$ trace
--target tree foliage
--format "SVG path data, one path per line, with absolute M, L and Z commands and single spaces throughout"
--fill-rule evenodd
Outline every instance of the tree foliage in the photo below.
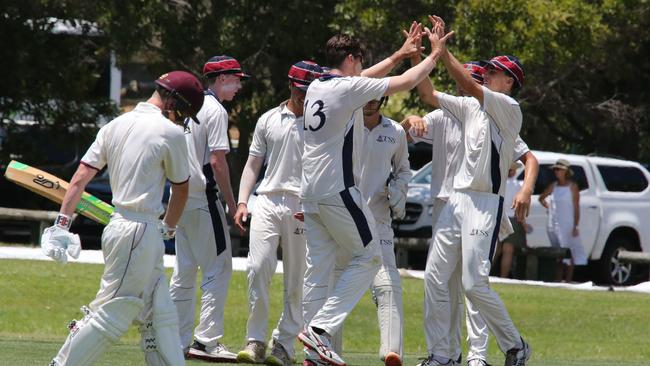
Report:
M 508 2 L 417 0 L 406 2 L 395 0 L 335 0 L 313 1 L 214 0 L 62 1 L 33 0 L 8 4 L 0 12 L 1 56 L 4 84 L 0 96 L 0 116 L 4 120 L 27 113 L 44 126 L 56 126 L 61 141 L 70 126 L 89 124 L 114 115 L 116 110 L 106 99 L 96 97 L 99 77 L 104 72 L 106 55 L 113 49 L 120 64 L 136 58 L 145 60 L 152 76 L 173 69 L 185 69 L 200 75 L 202 65 L 211 55 L 226 54 L 235 56 L 254 77 L 248 81 L 234 102 L 229 104 L 231 119 L 241 131 L 240 152 L 233 165 L 240 167 L 246 159 L 248 140 L 258 116 L 288 97 L 286 74 L 290 64 L 303 59 L 322 61 L 323 44 L 338 30 L 353 33 L 364 42 L 369 62 L 376 62 L 387 56 L 402 43 L 401 29 L 407 28 L 411 20 L 426 21 L 426 14 L 434 13 L 443 17 L 456 34 L 449 47 L 462 60 L 488 58 L 497 54 L 514 54 L 522 60 L 526 69 L 526 84 L 517 97 L 521 102 L 525 119 L 522 134 L 533 149 L 586 153 L 593 152 L 615 154 L 631 159 L 650 160 L 648 110 L 648 87 L 650 64 L 647 55 L 650 36 L 650 3 L 646 0 L 604 0 L 596 1 L 562 0 L 513 0 Z M 78 22 L 82 20 L 96 24 L 102 34 L 90 35 L 90 29 L 78 37 L 53 36 L 51 18 Z M 393 98 L 387 110 L 394 118 L 427 111 L 413 92 Z M 441 63 L 433 75 L 435 86 L 452 91 L 452 84 Z M 406 62 L 395 71 L 400 72 L 409 66 Z

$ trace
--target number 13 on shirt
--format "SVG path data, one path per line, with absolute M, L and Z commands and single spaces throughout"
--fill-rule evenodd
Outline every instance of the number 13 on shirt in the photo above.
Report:
M 309 113 L 313 112 L 312 116 L 319 118 L 319 124 L 315 127 L 310 126 L 312 125 L 307 126 L 306 122 L 304 122 L 304 130 L 316 131 L 322 128 L 326 121 L 326 116 L 322 111 L 324 107 L 324 102 L 321 100 L 317 100 L 310 104 L 310 100 L 305 100 L 305 109 L 306 109 L 305 113 Z

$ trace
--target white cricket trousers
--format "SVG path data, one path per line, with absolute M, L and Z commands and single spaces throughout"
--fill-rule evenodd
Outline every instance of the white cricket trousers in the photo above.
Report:
M 89 305 L 92 314 L 77 322 L 77 329 L 70 334 L 52 364 L 63 365 L 92 364 L 112 344 L 126 332 L 131 323 L 139 324 L 147 364 L 151 364 L 151 353 L 155 353 L 156 346 L 167 345 L 166 350 L 157 352 L 164 354 L 166 360 L 174 365 L 184 364 L 183 357 L 178 337 L 178 321 L 173 303 L 170 298 L 163 266 L 164 243 L 157 225 L 158 217 L 118 209 L 112 216 L 102 235 L 102 252 L 105 264 L 98 291 L 95 298 Z M 160 330 L 158 341 L 149 330 L 152 323 L 154 328 Z M 162 343 L 162 334 L 166 336 L 167 343 Z M 144 344 L 155 345 L 150 349 L 145 348 Z M 134 306 L 134 301 L 141 306 Z
M 304 279 L 303 302 L 303 314 L 306 325 L 322 329 L 331 335 L 335 334 L 345 319 L 372 283 L 381 265 L 381 252 L 375 231 L 375 223 L 367 205 L 357 187 L 351 187 L 331 197 L 316 202 L 302 203 L 305 210 L 305 227 L 307 238 L 307 268 Z M 334 269 L 337 257 L 347 263 L 338 280 L 334 283 Z
M 376 228 L 377 238 L 380 244 L 382 259 L 382 264 L 371 285 L 372 298 L 377 308 L 377 313 L 380 332 L 380 344 L 379 355 L 382 361 L 389 352 L 394 352 L 401 356 L 403 352 L 403 306 L 401 280 L 396 264 L 394 249 L 394 233 L 390 225 L 376 221 Z M 332 338 L 332 347 L 337 354 L 342 355 L 343 347 L 343 335 L 344 329 L 342 325 Z M 349 258 L 343 258 L 339 255 L 335 267 L 335 281 L 339 278 L 348 263 Z
M 122 211 L 112 215 L 109 223 L 105 228 L 102 234 L 102 249 L 105 265 L 96 297 L 89 305 L 91 310 L 96 311 L 106 302 L 116 297 L 129 296 L 142 298 L 145 302 L 145 313 L 147 303 L 151 304 L 151 298 L 146 298 L 152 295 L 153 287 L 164 274 L 163 257 L 165 247 L 155 218 L 139 214 Z
M 232 255 L 230 239 L 227 227 L 224 210 L 219 200 L 213 200 L 202 208 L 184 211 L 177 226 L 176 239 L 176 259 L 170 286 L 171 297 L 175 304 L 178 312 L 181 341 L 184 348 L 189 347 L 192 341 L 195 313 L 197 273 L 200 267 L 202 272 L 201 287 L 202 293 L 199 323 L 194 330 L 194 336 L 197 341 L 211 347 L 217 345 L 218 341 L 224 334 L 224 309 L 230 280 L 232 272 Z
M 467 338 L 469 347 L 467 360 L 479 359 L 487 360 L 488 330 L 486 325 L 483 319 L 473 306 L 470 300 L 466 299 L 463 306 L 463 294 L 461 278 L 461 266 L 457 265 L 449 280 L 449 290 L 451 314 L 451 327 L 448 340 L 449 344 L 449 354 L 441 354 L 435 353 L 435 343 L 438 337 L 435 333 L 434 321 L 428 321 L 433 314 L 435 306 L 425 299 L 424 306 L 424 313 L 425 335 L 429 353 L 456 360 L 462 355 L 461 340 L 461 323 L 464 307 L 466 307 L 466 316 Z M 442 199 L 436 198 L 433 203 L 432 214 L 432 227 L 435 234 L 436 227 L 443 209 L 448 201 Z M 434 258 L 428 259 L 429 260 L 436 260 Z
M 449 342 L 446 336 L 452 333 L 450 321 L 451 309 L 449 282 L 456 267 L 460 265 L 462 276 L 462 287 L 471 305 L 484 319 L 489 329 L 495 336 L 501 350 L 505 352 L 513 348 L 521 346 L 521 338 L 498 295 L 489 286 L 489 275 L 492 258 L 494 254 L 502 214 L 503 198 L 495 194 L 471 191 L 455 191 L 442 211 L 434 234 L 434 238 L 428 255 L 424 278 L 425 282 L 425 303 L 429 302 L 429 310 L 425 316 L 429 351 L 434 354 L 451 358 L 449 354 Z
M 292 358 L 295 353 L 294 346 L 295 340 L 303 326 L 302 301 L 303 282 L 306 266 L 306 243 L 303 223 L 293 217 L 293 213 L 303 211 L 298 196 L 287 192 L 279 192 L 258 195 L 252 215 L 250 230 L 250 245 L 247 261 L 249 318 L 247 324 L 247 340 L 266 342 L 269 313 L 269 291 L 271 280 L 277 265 L 277 250 L 280 245 L 282 250 L 284 290 L 284 307 L 276 328 L 273 332 L 273 340 L 280 343 Z

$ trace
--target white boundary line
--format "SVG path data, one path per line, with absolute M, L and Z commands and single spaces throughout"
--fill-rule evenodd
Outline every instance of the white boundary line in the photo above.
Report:
M 639 284 L 634 286 L 609 288 L 604 286 L 597 286 L 590 282 L 576 284 L 560 283 L 553 283 L 538 281 L 504 279 L 496 277 L 490 277 L 490 283 L 509 284 L 526 285 L 566 289 L 573 290 L 596 291 L 625 291 L 650 294 L 650 281 Z M 0 259 L 42 260 L 52 260 L 43 254 L 39 247 L 4 246 L 0 246 Z M 82 250 L 78 260 L 69 259 L 69 264 L 78 263 L 104 264 L 101 250 Z M 424 275 L 423 271 L 400 269 L 400 273 L 401 277 L 423 279 Z M 232 262 L 234 271 L 244 271 L 247 269 L 246 258 L 234 257 Z M 175 259 L 174 255 L 164 255 L 164 266 L 168 268 L 173 268 Z M 276 273 L 282 273 L 282 262 L 279 260 L 276 268 Z

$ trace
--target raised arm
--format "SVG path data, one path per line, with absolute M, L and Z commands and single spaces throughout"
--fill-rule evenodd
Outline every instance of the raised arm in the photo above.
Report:
M 483 91 L 482 86 L 475 82 L 467 71 L 463 66 L 443 44 L 443 48 L 440 57 L 449 73 L 456 83 L 469 95 L 475 98 L 483 105 Z M 442 29 L 442 33 L 438 33 L 440 34 L 444 33 L 445 26 L 444 22 L 440 17 L 434 16 L 429 16 L 429 20 L 431 21 L 435 28 L 439 30 Z
M 234 219 L 235 219 L 235 224 L 241 232 L 245 232 L 244 222 L 246 221 L 249 213 L 247 205 L 251 193 L 252 193 L 257 177 L 258 177 L 264 162 L 264 158 L 250 154 L 243 170 L 240 182 L 240 188 L 238 198 L 237 208 Z
M 434 97 L 434 88 L 430 78 L 426 77 L 417 85 L 417 89 L 418 95 L 421 101 L 426 104 L 437 108 L 439 107 L 437 103 L 437 98 Z M 423 60 L 419 52 L 413 54 L 410 59 L 411 66 L 415 66 Z M 406 38 L 410 37 L 408 33 L 404 32 Z M 417 44 L 418 48 L 421 46 L 421 38 L 419 39 L 420 44 Z
M 389 78 L 389 85 L 385 95 L 390 95 L 402 91 L 410 90 L 417 86 L 424 78 L 426 78 L 434 67 L 441 53 L 448 38 L 452 36 L 454 32 L 444 33 L 444 29 L 439 29 L 440 25 L 437 23 L 431 32 L 428 28 L 424 28 L 431 45 L 431 53 L 420 63 L 412 67 L 401 75 Z
M 438 100 L 435 95 L 435 90 L 430 78 L 427 76 L 417 85 L 417 89 L 418 95 L 421 101 L 427 105 L 437 108 L 439 108 Z M 411 65 L 415 65 L 421 61 L 420 55 L 416 55 L 418 56 L 411 57 Z
M 406 35 L 406 38 L 404 44 L 390 56 L 380 62 L 361 72 L 361 76 L 377 78 L 383 78 L 395 67 L 403 60 L 410 57 L 414 54 L 418 54 L 424 49 L 421 46 L 422 30 L 421 25 L 413 20 L 409 32 L 403 31 Z

